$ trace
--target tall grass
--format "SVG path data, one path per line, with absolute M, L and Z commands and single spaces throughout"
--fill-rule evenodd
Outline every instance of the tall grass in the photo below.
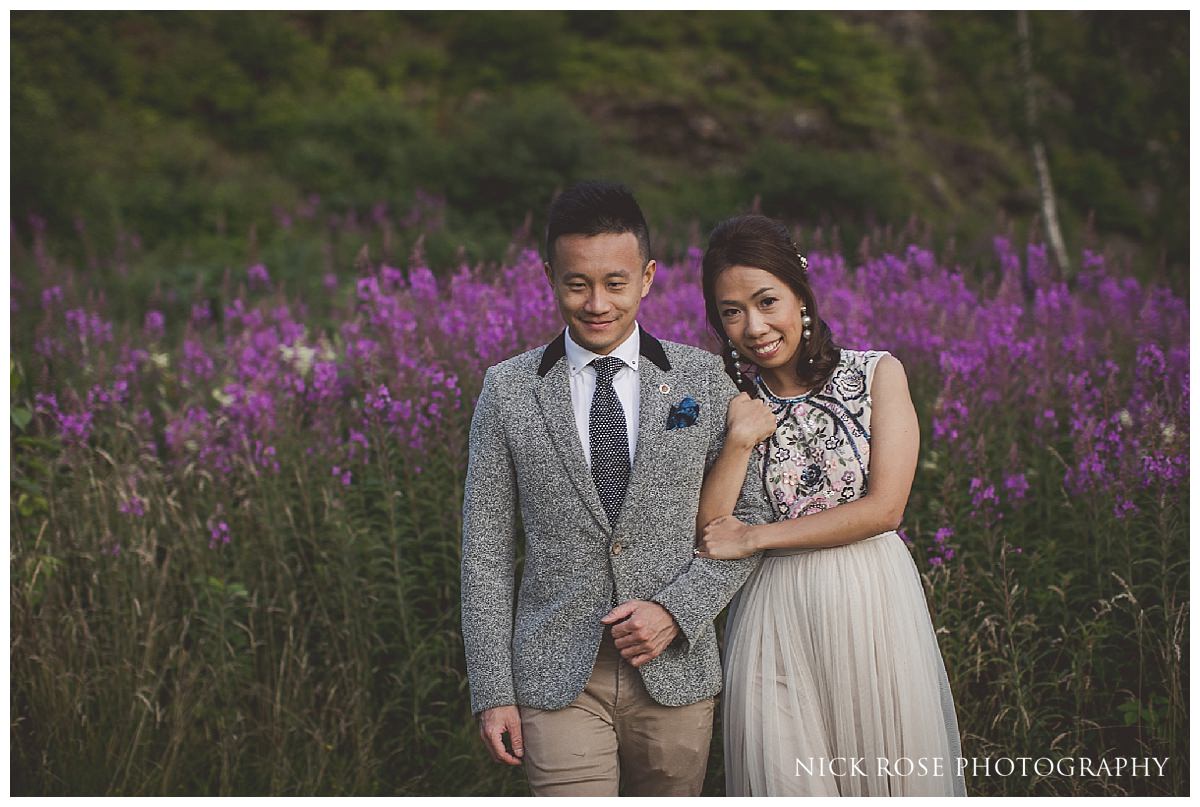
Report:
M 11 772 L 13 794 L 518 794 L 527 792 L 521 772 L 488 762 L 469 711 L 458 616 L 459 516 L 470 410 L 485 366 L 551 337 L 559 325 L 535 255 L 515 253 L 503 268 L 466 269 L 440 280 L 416 261 L 400 270 L 362 258 L 353 277 L 335 265 L 319 286 L 286 265 L 252 265 L 199 294 L 161 287 L 153 301 L 110 298 L 121 276 L 103 261 L 88 271 L 61 265 L 41 239 L 14 249 L 11 531 Z M 1019 254 L 998 238 L 995 263 L 973 278 L 920 249 L 876 251 L 854 266 L 835 254 L 809 255 L 823 310 L 844 345 L 890 348 L 906 365 L 922 422 L 921 464 L 905 521 L 954 689 L 966 757 L 1169 757 L 1165 777 L 967 776 L 975 794 L 1185 793 L 1188 789 L 1187 305 L 1163 289 L 1141 286 L 1092 255 L 1078 284 L 1062 284 L 1036 244 Z M 695 252 L 661 269 L 641 319 L 656 336 L 705 345 Z M 705 792 L 721 793 L 720 739 L 716 739 Z M 139 278 L 138 256 L 125 254 L 127 272 Z

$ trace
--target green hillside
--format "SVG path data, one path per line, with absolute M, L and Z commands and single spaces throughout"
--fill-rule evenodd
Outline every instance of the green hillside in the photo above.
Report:
M 498 258 L 525 222 L 534 234 L 554 189 L 589 175 L 622 179 L 635 188 L 667 249 L 752 204 L 830 238 L 834 230 L 849 252 L 865 234 L 952 242 L 964 261 L 988 247 L 992 234 L 1012 228 L 1024 236 L 1039 218 L 1037 188 L 1024 114 L 1015 12 L 808 13 L 794 12 L 102 13 L 18 12 L 11 14 L 12 206 L 18 236 L 35 213 L 68 243 L 82 220 L 91 244 L 113 243 L 117 232 L 133 232 L 165 261 L 238 262 L 282 220 L 278 214 L 317 193 L 324 211 L 410 210 L 419 191 L 445 203 L 445 219 L 423 245 L 432 263 Z M 1188 241 L 1188 30 L 1186 13 L 1032 13 L 1033 59 L 1042 129 L 1070 251 L 1097 241 L 1127 251 L 1140 269 L 1185 284 Z

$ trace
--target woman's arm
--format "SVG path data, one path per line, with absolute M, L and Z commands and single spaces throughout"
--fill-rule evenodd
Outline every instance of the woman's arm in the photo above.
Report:
M 726 423 L 726 435 L 720 454 L 706 473 L 702 488 L 697 516 L 697 534 L 710 522 L 719 517 L 732 515 L 744 483 L 751 452 L 757 444 L 774 432 L 776 418 L 763 401 L 754 399 L 744 392 L 730 400 Z
M 858 500 L 817 513 L 752 527 L 732 518 L 720 518 L 704 527 L 699 543 L 700 556 L 722 559 L 733 559 L 767 549 L 822 548 L 843 545 L 867 538 L 899 527 L 911 488 L 919 451 L 919 429 L 903 366 L 891 355 L 879 358 L 872 384 L 872 412 L 868 493 Z

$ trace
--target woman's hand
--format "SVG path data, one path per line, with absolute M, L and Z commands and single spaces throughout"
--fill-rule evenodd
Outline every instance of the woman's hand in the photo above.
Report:
M 754 554 L 757 550 L 753 544 L 751 532 L 753 528 L 731 515 L 727 515 L 715 519 L 705 527 L 697 543 L 696 556 L 721 560 L 731 560 L 743 558 Z
M 726 442 L 744 448 L 752 447 L 774 433 L 776 426 L 775 416 L 764 400 L 751 398 L 747 393 L 741 392 L 731 400 L 728 407 L 726 427 Z

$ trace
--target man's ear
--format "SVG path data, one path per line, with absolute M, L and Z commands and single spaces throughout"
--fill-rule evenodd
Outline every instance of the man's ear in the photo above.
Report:
M 555 282 L 553 269 L 549 261 L 544 261 L 543 266 L 544 272 L 551 287 L 553 287 Z
M 650 289 L 656 272 L 656 260 L 650 259 L 647 263 L 643 271 L 643 287 L 641 297 L 645 297 Z

